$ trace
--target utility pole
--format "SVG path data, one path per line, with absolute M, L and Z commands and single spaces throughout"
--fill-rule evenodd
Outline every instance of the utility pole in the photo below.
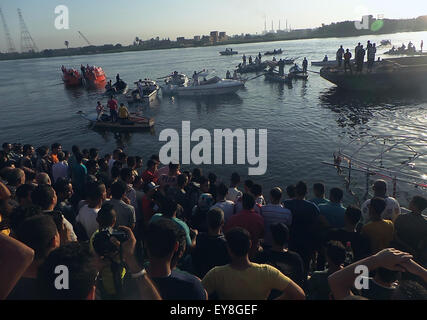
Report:
M 26 25 L 22 15 L 22 11 L 19 9 L 17 9 L 19 19 L 20 23 L 21 35 L 21 51 L 22 53 L 27 52 L 34 53 L 39 51 Z
M 16 53 L 15 45 L 14 44 L 9 31 L 6 21 L 1 8 L 0 9 L 0 16 L 2 20 L 4 30 L 6 39 L 8 44 L 7 53 Z

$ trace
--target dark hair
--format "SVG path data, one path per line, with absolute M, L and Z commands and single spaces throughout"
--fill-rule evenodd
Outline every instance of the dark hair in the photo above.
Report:
M 159 163 L 160 161 L 160 159 L 158 154 L 155 154 L 151 156 L 150 159 L 151 159 Z
M 288 185 L 286 188 L 286 192 L 289 198 L 294 198 L 296 195 L 296 189 L 295 185 Z
M 342 189 L 338 188 L 332 188 L 330 191 L 330 200 L 333 202 L 341 202 L 344 194 Z
M 202 185 L 210 181 L 204 176 L 202 176 L 198 179 L 200 180 L 198 181 L 200 185 Z
M 224 183 L 220 183 L 216 188 L 217 195 L 221 198 L 225 198 L 228 192 L 228 188 Z
M 22 176 L 26 177 L 25 176 L 25 172 L 21 169 L 19 168 L 16 168 L 12 169 L 8 172 L 7 177 L 8 184 L 12 186 L 16 186 L 21 180 Z
M 125 160 L 126 158 L 127 160 L 127 155 L 123 152 L 121 152 L 118 156 L 118 160 L 121 162 Z
M 90 171 L 92 169 L 96 169 L 97 163 L 97 161 L 95 160 L 88 160 L 85 165 L 88 171 Z
M 174 249 L 176 242 L 185 243 L 185 238 L 186 236 L 184 230 L 180 227 L 173 221 L 169 219 L 165 218 L 160 218 L 160 219 L 149 224 L 145 236 L 145 240 L 150 257 L 163 258 L 172 253 Z
M 231 176 L 231 181 L 232 185 L 238 185 L 236 184 L 240 183 L 240 176 L 237 172 L 233 172 Z
M 352 225 L 355 225 L 360 221 L 362 214 L 360 209 L 354 206 L 350 205 L 351 206 L 348 206 L 345 212 L 345 215 L 349 221 Z
M 107 202 L 103 204 L 97 215 L 97 219 L 96 219 L 99 225 L 99 229 L 107 228 L 110 227 L 114 227 L 114 223 L 116 218 L 117 218 L 117 214 L 115 210 L 113 205 Z
M 226 239 L 228 247 L 233 254 L 238 257 L 242 257 L 248 254 L 250 249 L 251 245 L 250 235 L 248 231 L 242 228 L 238 227 L 230 230 L 225 234 Z
M 178 174 L 177 181 L 177 186 L 179 187 L 183 187 L 186 181 L 188 181 L 187 176 L 184 174 L 180 174 L 179 176 Z
M 201 178 L 202 176 L 202 172 L 201 168 L 194 168 L 192 172 L 192 181 L 199 183 L 200 176 Z
M 119 177 L 120 175 L 120 168 L 116 166 L 113 166 L 111 169 L 111 178 L 114 179 Z M 117 162 L 116 160 L 115 164 Z
M 284 246 L 288 244 L 289 240 L 289 230 L 285 223 L 277 223 L 270 226 L 270 229 L 273 241 L 278 245 L 283 247 Z
M 134 167 L 136 164 L 136 157 L 132 156 L 129 156 L 127 159 L 127 166 L 130 168 Z
M 417 208 L 420 212 L 424 211 L 427 207 L 427 199 L 421 196 L 414 196 L 411 201 Z
M 29 144 L 25 144 L 23 147 L 23 151 L 24 155 L 33 148 L 33 146 Z
M 63 161 L 65 158 L 65 153 L 61 151 L 59 153 L 58 151 L 57 158 L 58 156 L 58 161 Z
M 218 208 L 214 208 L 210 210 L 209 210 L 207 214 L 207 223 L 209 228 L 213 230 L 217 229 L 218 228 L 222 225 L 224 224 L 224 213 L 222 209 Z
M 53 143 L 51 146 L 52 151 L 53 149 L 57 149 L 62 146 L 61 145 L 60 143 L 59 143 Z
M 126 191 L 127 187 L 126 183 L 120 180 L 117 181 L 111 185 L 111 194 L 113 198 L 119 200 L 122 198 Z
M 295 187 L 296 195 L 302 197 L 306 196 L 307 192 L 307 186 L 305 182 L 301 181 L 299 181 L 296 185 Z
M 162 207 L 163 211 L 163 215 L 170 218 L 170 216 L 171 218 L 176 211 L 177 211 L 178 207 L 178 203 L 175 201 L 171 199 L 167 198 L 164 202 Z
M 217 178 L 216 174 L 211 172 L 208 174 L 208 179 L 210 182 L 210 183 L 214 184 L 216 182 Z
M 259 184 L 252 184 L 254 185 L 250 188 L 250 192 L 255 196 L 263 195 L 262 194 L 262 186 Z
M 146 162 L 148 163 L 146 164 L 148 169 L 154 166 L 156 163 L 154 160 L 150 159 Z
M 271 189 L 270 194 L 271 198 L 275 201 L 280 201 L 282 197 L 282 190 L 278 187 L 274 187 L 276 188 Z
M 381 267 L 375 270 L 376 275 L 384 282 L 387 283 L 392 283 L 400 279 L 401 273 L 398 271 L 394 271 L 384 268 Z
M 37 216 L 30 217 L 26 219 L 21 223 L 16 231 L 16 235 L 18 240 L 22 242 L 34 250 L 35 254 L 35 260 L 41 260 L 46 258 L 51 248 L 52 241 L 57 233 L 57 227 L 52 217 L 48 215 L 35 215 Z
M 250 190 L 251 188 L 254 184 L 253 180 L 248 179 L 244 181 L 244 185 Z
M 72 153 L 76 155 L 76 154 L 80 153 L 80 150 L 78 146 L 74 145 L 72 147 Z
M 169 171 L 174 171 L 180 168 L 178 167 L 180 166 L 179 163 L 171 163 L 173 162 L 169 163 Z
M 313 192 L 316 197 L 319 197 L 324 196 L 325 192 L 325 185 L 322 183 L 316 183 L 314 184 L 313 185 Z
M 252 210 L 255 205 L 255 199 L 252 195 L 245 193 L 242 197 L 242 201 L 243 209 L 248 210 Z
M 10 227 L 13 231 L 17 231 L 21 224 L 27 219 L 34 216 L 40 215 L 42 214 L 42 210 L 39 206 L 35 205 L 31 205 L 29 206 L 19 206 L 15 208 L 14 208 L 9 217 L 9 223 Z
M 37 281 L 42 298 L 50 300 L 83 300 L 87 298 L 95 283 L 97 271 L 93 262 L 93 255 L 90 250 L 88 243 L 73 242 L 59 247 L 52 251 L 41 266 L 39 267 Z M 58 290 L 55 286 L 55 280 L 58 276 L 56 270 L 58 266 L 65 266 L 68 268 L 69 282 L 69 286 L 68 290 Z
M 329 241 L 326 245 L 326 254 L 333 263 L 337 266 L 338 266 L 342 265 L 345 261 L 346 256 L 346 252 L 345 248 L 341 242 L 337 241 Z
M 382 213 L 385 209 L 386 208 L 386 204 L 385 200 L 381 198 L 376 197 L 370 200 L 370 207 L 373 208 L 374 214 L 380 217 Z
M 103 183 L 95 181 L 96 182 L 91 182 L 86 185 L 86 195 L 88 200 L 91 200 L 96 201 L 102 198 L 105 187 L 105 186 Z
M 34 186 L 30 184 L 23 184 L 16 189 L 16 193 L 15 193 L 17 200 L 27 198 L 30 193 L 35 189 L 35 186 Z
M 38 185 L 33 191 L 31 195 L 31 197 L 33 204 L 40 206 L 42 210 L 47 210 L 52 203 L 55 195 L 55 192 L 53 188 L 49 185 Z
M 128 179 L 132 177 L 133 173 L 132 169 L 127 167 L 128 168 L 125 168 L 121 169 L 120 174 L 120 178 L 125 182 L 127 182 Z
M 67 188 L 70 183 L 71 183 L 69 179 L 63 177 L 59 177 L 61 178 L 58 178 L 53 186 L 53 187 L 57 194 L 58 194 L 62 193 L 67 192 Z
M 98 149 L 94 148 L 91 148 L 89 151 L 89 155 L 90 159 L 91 159 L 95 160 L 96 158 L 97 156 L 98 158 L 99 153 Z

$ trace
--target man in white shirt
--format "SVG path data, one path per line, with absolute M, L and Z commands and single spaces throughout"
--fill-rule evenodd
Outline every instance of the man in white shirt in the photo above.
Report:
M 242 192 L 237 188 L 240 182 L 240 177 L 238 173 L 234 172 L 231 176 L 231 184 L 226 197 L 226 200 L 229 200 L 235 203 L 238 198 L 242 197 Z
M 272 238 L 270 226 L 279 223 L 283 223 L 290 227 L 292 223 L 292 214 L 290 210 L 283 207 L 281 203 L 281 199 L 283 193 L 280 187 L 274 187 L 270 192 L 270 204 L 261 207 L 261 214 L 264 219 L 265 231 L 264 244 L 271 247 L 273 243 Z
M 94 232 L 98 230 L 97 214 L 106 198 L 106 188 L 104 184 L 98 182 L 88 183 L 86 190 L 87 199 L 87 203 L 80 209 L 78 214 L 76 218 L 76 222 L 81 224 L 86 232 L 88 239 L 92 236 Z
M 385 220 L 390 220 L 394 222 L 397 217 L 401 214 L 401 210 L 400 206 L 398 202 L 395 198 L 387 196 L 387 183 L 383 180 L 376 180 L 373 186 L 374 197 L 378 197 L 384 199 L 386 203 L 386 207 L 381 216 Z M 363 203 L 361 210 L 362 212 L 362 223 L 365 224 L 370 221 L 369 215 L 369 211 L 370 199 Z
M 52 174 L 54 182 L 55 183 L 56 182 L 58 178 L 66 178 L 68 177 L 68 173 L 69 167 L 67 162 L 65 159 L 65 154 L 62 152 L 58 152 L 57 156 L 59 162 L 53 165 L 52 168 Z
M 228 219 L 233 215 L 235 214 L 235 203 L 229 200 L 226 200 L 227 192 L 228 194 L 228 189 L 226 185 L 222 183 L 217 186 L 216 191 L 217 189 L 217 201 L 211 208 L 211 209 L 216 208 L 221 208 L 224 213 L 224 224 L 227 223 Z

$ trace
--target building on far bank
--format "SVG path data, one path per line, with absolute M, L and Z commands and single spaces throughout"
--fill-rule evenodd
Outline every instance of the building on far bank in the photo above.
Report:
M 220 32 L 219 35 L 219 41 L 227 41 L 228 39 L 228 35 L 227 37 L 226 32 Z
M 217 43 L 219 39 L 219 32 L 217 31 L 214 31 L 210 32 L 210 39 L 211 43 Z
M 177 37 L 177 41 L 178 43 L 182 43 L 185 42 L 185 37 Z
M 201 37 L 199 36 L 194 36 L 194 41 L 200 41 L 201 39 Z

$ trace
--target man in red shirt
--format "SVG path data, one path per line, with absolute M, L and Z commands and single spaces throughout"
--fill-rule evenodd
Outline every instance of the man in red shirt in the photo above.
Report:
M 110 96 L 110 98 L 107 104 L 108 108 L 110 109 L 110 113 L 111 121 L 113 122 L 117 122 L 118 116 L 118 104 L 117 100 L 112 97 L 114 96 Z
M 156 211 L 157 206 L 153 198 L 159 187 L 158 185 L 157 185 L 153 182 L 149 183 L 144 186 L 144 193 L 145 193 L 141 201 L 142 203 L 141 208 L 142 214 L 145 226 L 148 226 L 149 221 Z
M 251 236 L 252 246 L 250 250 L 250 257 L 255 257 L 258 251 L 259 245 L 259 241 L 264 235 L 264 221 L 263 217 L 259 214 L 255 212 L 254 208 L 255 204 L 255 200 L 253 196 L 249 194 L 243 194 L 242 198 L 243 210 L 235 215 L 231 216 L 228 221 L 224 229 L 225 232 L 232 229 L 236 227 L 240 227 L 247 230 Z
M 142 178 L 145 184 L 152 182 L 157 183 L 157 178 L 155 175 L 156 172 L 158 168 L 158 163 L 155 161 L 151 159 L 147 161 L 147 168 L 142 174 Z

